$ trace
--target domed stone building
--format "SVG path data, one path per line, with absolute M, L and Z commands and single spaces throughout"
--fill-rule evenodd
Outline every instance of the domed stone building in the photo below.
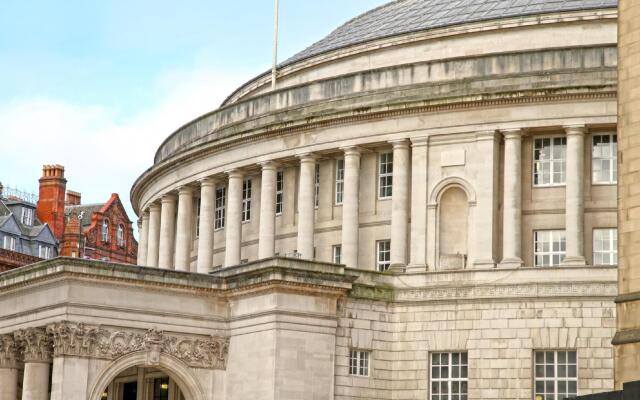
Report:
M 132 185 L 131 200 L 141 219 L 138 268 L 68 260 L 47 262 L 0 276 L 0 288 L 22 285 L 30 275 L 71 289 L 53 301 L 52 312 L 37 320 L 27 318 L 29 307 L 0 320 L 0 329 L 17 349 L 30 347 L 29 334 L 53 342 L 52 355 L 45 351 L 11 364 L 26 391 L 36 370 L 28 360 L 53 361 L 52 399 L 64 399 L 67 386 L 91 400 L 168 399 L 556 399 L 612 389 L 617 255 L 616 0 L 398 0 L 358 16 L 278 67 L 275 88 L 270 73 L 258 76 L 231 93 L 220 108 L 180 127 L 158 148 L 153 165 Z M 76 333 L 86 340 L 75 348 L 70 342 Z

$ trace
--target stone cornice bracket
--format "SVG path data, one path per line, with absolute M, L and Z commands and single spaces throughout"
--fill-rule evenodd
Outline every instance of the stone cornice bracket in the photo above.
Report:
M 13 335 L 7 334 L 3 335 L 0 335 L 0 368 L 17 368 L 19 363 L 17 358 L 18 354 L 18 347 L 15 340 Z
M 54 356 L 68 356 L 106 359 L 113 360 L 133 352 L 146 351 L 146 365 L 158 365 L 161 354 L 168 354 L 184 362 L 191 367 L 210 369 L 226 369 L 229 345 L 229 339 L 225 337 L 209 336 L 187 336 L 167 334 L 154 328 L 150 329 L 145 332 L 130 330 L 116 330 L 66 321 L 50 324 L 46 330 L 53 338 Z
M 44 328 L 27 328 L 14 332 L 14 340 L 18 343 L 23 355 L 24 362 L 34 362 L 47 363 L 52 361 L 52 348 L 51 339 Z

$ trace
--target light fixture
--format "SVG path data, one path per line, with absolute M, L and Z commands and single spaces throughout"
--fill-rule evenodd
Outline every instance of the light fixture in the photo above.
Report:
M 108 397 L 108 392 L 106 391 L 104 391 L 101 396 L 102 399 L 107 399 Z
M 162 391 L 163 390 L 168 390 L 168 383 L 161 383 L 160 387 Z

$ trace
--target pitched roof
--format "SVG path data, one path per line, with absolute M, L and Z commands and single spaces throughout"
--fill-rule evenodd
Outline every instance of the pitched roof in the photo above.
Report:
M 73 213 L 77 215 L 82 212 L 84 212 L 82 219 L 82 227 L 84 228 L 91 225 L 92 220 L 92 216 L 95 212 L 99 212 L 103 207 L 105 203 L 92 203 L 94 204 L 77 205 L 69 206 L 65 206 L 65 214 Z

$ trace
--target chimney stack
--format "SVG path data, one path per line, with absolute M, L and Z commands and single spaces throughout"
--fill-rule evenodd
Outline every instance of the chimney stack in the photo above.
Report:
M 66 201 L 65 205 L 71 206 L 76 205 L 81 205 L 81 193 L 74 191 L 68 190 L 66 193 Z
M 64 213 L 66 184 L 67 180 L 64 177 L 64 166 L 57 165 L 44 165 L 42 177 L 39 180 L 39 199 L 37 205 L 37 217 L 43 223 L 47 223 L 51 229 L 56 239 L 61 240 L 64 233 L 65 216 Z

